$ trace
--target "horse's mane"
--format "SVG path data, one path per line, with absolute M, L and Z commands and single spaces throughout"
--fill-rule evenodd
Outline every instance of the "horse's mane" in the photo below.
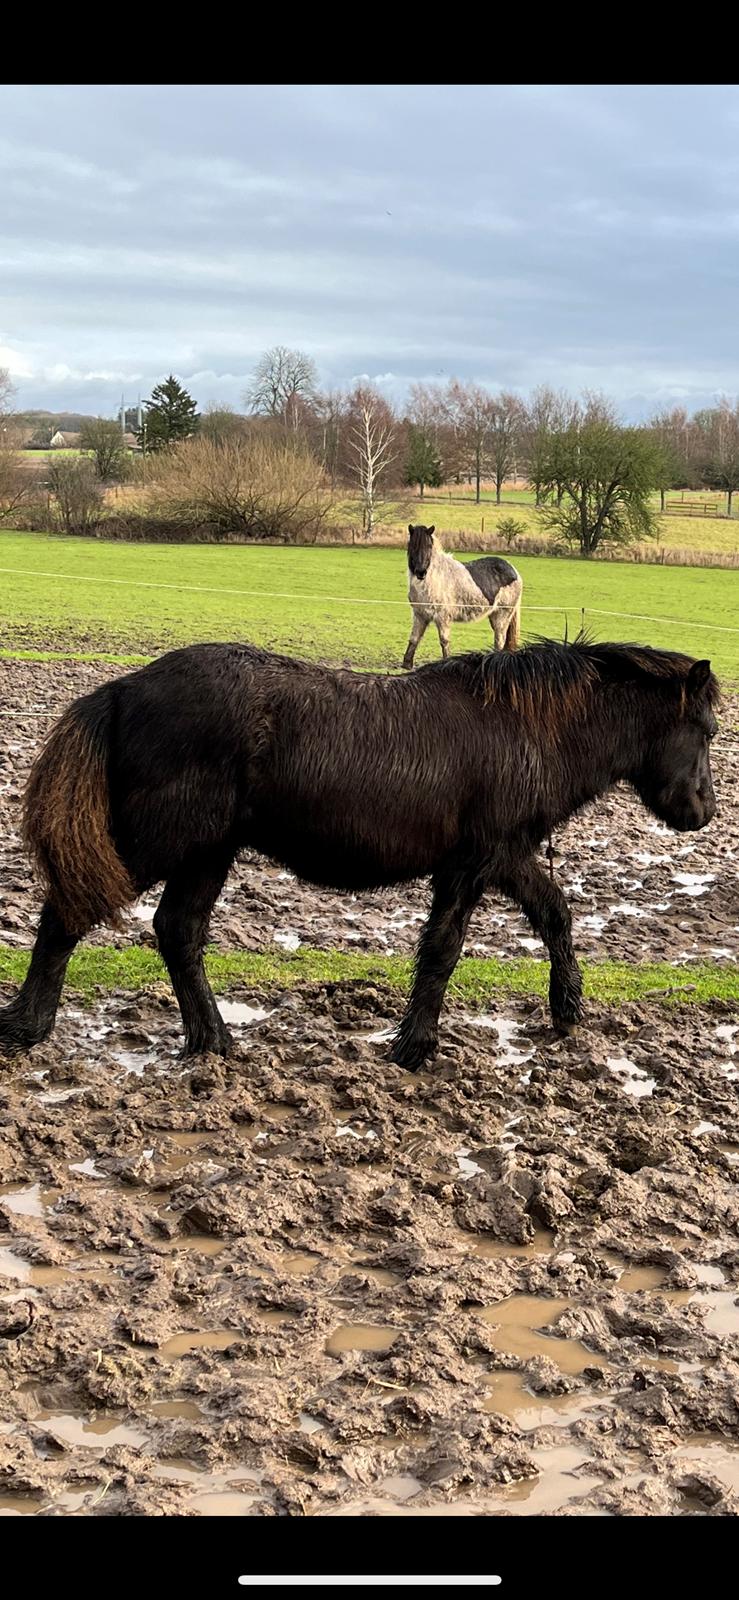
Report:
M 665 686 L 683 687 L 695 659 L 680 653 L 632 643 L 597 643 L 582 632 L 571 644 L 540 638 L 516 651 L 473 653 L 449 660 L 447 667 L 460 666 L 471 690 L 481 694 L 486 704 L 508 705 L 527 722 L 538 725 L 544 719 L 552 725 L 586 708 L 598 683 L 653 685 L 656 680 Z M 711 673 L 704 692 L 709 704 L 715 706 L 721 695 L 716 677 Z

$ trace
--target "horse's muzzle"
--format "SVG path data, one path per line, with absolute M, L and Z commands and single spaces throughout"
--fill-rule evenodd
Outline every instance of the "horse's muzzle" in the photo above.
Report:
M 665 817 L 671 827 L 680 832 L 691 831 L 698 831 L 709 825 L 716 815 L 717 809 L 715 799 L 711 797 L 710 801 L 697 800 Z

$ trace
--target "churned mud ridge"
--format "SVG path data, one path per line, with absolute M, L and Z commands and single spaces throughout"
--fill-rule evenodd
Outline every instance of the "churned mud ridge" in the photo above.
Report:
M 383 1058 L 400 999 L 375 986 L 340 984 L 293 993 L 235 993 L 220 1002 L 239 1040 L 234 1060 L 179 1060 L 179 1013 L 166 993 L 116 994 L 88 1013 L 67 1002 L 52 1042 L 2 1067 L 0 1096 L 0 1513 L 53 1515 L 654 1514 L 736 1515 L 739 1510 L 739 1007 L 594 1007 L 574 1040 L 554 1039 L 542 1006 L 521 1000 L 476 1016 L 453 1004 L 445 1013 L 441 1052 L 433 1068 L 413 1078 Z
M 572 908 L 576 949 L 583 958 L 670 961 L 684 966 L 698 959 L 735 963 L 739 955 L 739 699 L 728 697 L 712 759 L 721 814 L 706 831 L 693 835 L 674 835 L 648 815 L 632 791 L 622 788 L 583 813 L 556 837 L 557 875 Z M 429 887 L 421 882 L 374 895 L 338 896 L 310 888 L 261 858 L 245 855 L 234 868 L 212 918 L 212 938 L 221 948 L 248 950 L 314 948 L 411 954 L 428 909 Z M 124 670 L 111 664 L 2 662 L 0 669 L 0 943 L 29 945 L 38 905 L 19 837 L 21 792 L 31 760 L 54 719 L 72 699 Z M 544 956 L 543 947 L 517 909 L 489 895 L 471 919 L 465 954 L 491 957 Z M 156 894 L 152 893 L 129 918 L 127 942 L 151 941 Z M 110 943 L 110 930 L 100 929 L 92 942 Z

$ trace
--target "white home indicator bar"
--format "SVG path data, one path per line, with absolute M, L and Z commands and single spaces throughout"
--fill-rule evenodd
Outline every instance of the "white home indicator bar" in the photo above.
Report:
M 425 1575 L 415 1576 L 361 1576 L 300 1576 L 296 1575 L 278 1576 L 255 1576 L 241 1575 L 237 1580 L 243 1586 L 293 1587 L 302 1586 L 314 1587 L 321 1586 L 333 1587 L 347 1585 L 358 1587 L 389 1586 L 416 1586 L 439 1587 L 466 1586 L 483 1587 L 489 1585 L 500 1585 L 502 1581 L 500 1575 L 438 1576 Z

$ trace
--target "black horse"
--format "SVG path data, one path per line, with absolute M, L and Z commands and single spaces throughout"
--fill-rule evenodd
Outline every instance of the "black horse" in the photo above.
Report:
M 461 952 L 471 913 L 488 888 L 515 900 L 550 951 L 550 1008 L 556 1027 L 567 1032 L 581 1017 L 581 980 L 573 949 L 567 903 L 534 856 L 543 838 L 585 804 L 625 779 L 659 818 L 678 830 L 702 829 L 716 813 L 709 758 L 719 688 L 707 662 L 631 644 L 590 644 L 582 638 L 569 645 L 542 641 L 515 653 L 474 653 L 426 666 L 408 678 L 335 671 L 239 645 L 213 644 L 178 650 L 75 701 L 60 720 L 31 772 L 25 799 L 25 838 L 48 889 L 29 970 L 18 996 L 0 1015 L 0 1050 L 26 1049 L 51 1034 L 67 965 L 75 943 L 100 921 L 114 923 L 123 908 L 156 883 L 166 882 L 153 926 L 181 1008 L 188 1052 L 227 1053 L 231 1042 L 205 975 L 203 957 L 210 915 L 236 854 L 247 846 L 275 860 L 303 879 L 336 890 L 367 890 L 429 876 L 433 887 L 431 910 L 419 943 L 412 995 L 390 1052 L 395 1062 L 414 1069 L 434 1053 L 444 991 Z

